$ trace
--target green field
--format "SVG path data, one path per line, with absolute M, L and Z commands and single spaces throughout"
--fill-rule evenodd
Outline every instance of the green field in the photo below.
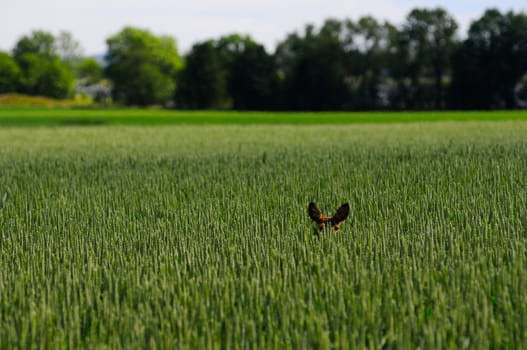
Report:
M 442 121 L 443 113 L 435 123 L 380 123 L 394 116 L 378 114 L 379 123 L 323 125 L 206 125 L 126 126 L 0 127 L 0 348 L 197 348 L 258 349 L 401 348 L 527 348 L 527 123 L 524 112 L 510 112 L 521 117 L 514 121 Z M 337 233 L 326 231 L 317 237 L 307 214 L 307 204 L 314 199 L 326 213 L 349 201 L 351 215 Z M 117 120 L 120 112 L 79 111 L 79 115 L 49 110 L 49 120 L 84 118 L 81 113 Z M 175 112 L 136 111 L 137 116 L 149 113 L 158 119 L 184 116 Z M 16 111 L 23 118 L 35 118 L 39 113 Z M 1 124 L 11 115 L 4 109 L 0 114 Z M 489 119 L 501 119 L 501 115 L 486 114 Z M 413 115 L 396 114 L 400 121 Z M 354 118 L 339 113 L 334 118 Z M 323 117 L 314 113 L 312 123 Z
M 134 109 L 110 109 L 106 110 L 88 109 L 44 109 L 40 108 L 0 107 L 0 126 L 74 126 L 105 125 L 172 125 L 176 124 L 197 125 L 245 125 L 308 124 L 312 125 L 329 124 L 383 123 L 433 122 L 448 121 L 527 121 L 527 110 L 474 112 L 453 111 L 449 112 L 247 112 L 225 111 L 185 111 Z

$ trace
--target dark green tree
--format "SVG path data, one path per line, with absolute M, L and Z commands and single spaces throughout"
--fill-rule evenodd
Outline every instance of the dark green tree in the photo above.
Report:
M 418 108 L 431 108 L 440 109 L 445 107 L 444 84 L 444 74 L 450 70 L 452 56 L 457 45 L 456 34 L 458 26 L 453 17 L 442 8 L 430 9 L 423 9 L 417 8 L 410 12 L 401 31 L 401 43 L 405 56 L 404 58 L 408 68 L 407 73 L 412 85 L 413 92 L 411 97 L 415 102 L 414 106 Z M 426 90 L 428 80 L 433 81 L 433 97 L 429 97 Z
M 9 54 L 4 52 L 0 52 L 0 93 L 9 93 L 15 92 L 20 82 L 20 70 L 16 62 Z
M 148 31 L 130 27 L 126 27 L 119 33 L 107 39 L 108 51 L 106 57 L 108 64 L 105 70 L 106 74 L 113 84 L 113 95 L 116 100 L 128 105 L 142 105 L 167 104 L 172 100 L 176 87 L 176 77 L 183 64 L 182 60 L 178 53 L 174 39 L 167 36 L 156 36 Z
M 342 40 L 342 23 L 335 20 L 327 20 L 318 32 L 312 25 L 307 25 L 302 36 L 295 33 L 291 34 L 277 47 L 276 56 L 279 72 L 283 77 L 284 90 L 283 97 L 283 105 L 285 109 L 304 110 L 337 110 L 344 109 L 349 104 L 350 88 L 346 81 L 348 74 L 347 57 Z
M 272 109 L 277 107 L 275 96 L 278 94 L 279 80 L 273 56 L 267 54 L 263 46 L 253 41 L 250 37 L 233 34 L 221 38 L 215 41 L 211 40 L 194 45 L 185 59 L 185 68 L 181 73 L 179 79 L 181 87 L 177 95 L 178 105 L 184 108 L 201 109 L 219 109 L 232 108 L 238 110 L 257 110 Z
M 17 42 L 13 51 L 13 56 L 17 61 L 22 55 L 29 54 L 33 54 L 40 57 L 49 59 L 53 59 L 57 57 L 57 54 L 55 46 L 55 38 L 51 33 L 39 30 L 35 30 L 29 35 L 24 36 Z
M 220 38 L 217 42 L 216 46 L 220 54 L 221 59 L 227 74 L 227 86 L 228 94 L 232 100 L 232 108 L 239 110 L 262 110 L 277 108 L 276 96 L 279 88 L 279 81 L 276 66 L 273 56 L 268 54 L 263 46 L 254 41 L 249 37 L 234 34 Z
M 204 42 L 195 44 L 185 58 L 185 66 L 179 76 L 179 86 L 176 97 L 177 105 L 182 108 L 191 109 L 223 109 L 230 108 L 231 102 L 227 90 L 227 72 L 222 61 L 222 59 L 213 41 L 209 40 Z
M 511 12 L 502 13 L 494 8 L 486 11 L 482 17 L 471 24 L 467 37 L 455 57 L 452 92 L 452 99 L 454 107 L 459 108 L 483 109 L 498 108 L 517 108 L 516 90 L 527 72 L 527 14 Z
M 28 53 L 18 57 L 18 63 L 21 69 L 21 82 L 19 92 L 32 95 L 38 95 L 60 99 L 71 97 L 73 93 L 73 86 L 75 77 L 71 70 L 57 58 L 51 59 L 39 56 L 35 54 Z
M 395 58 L 397 47 L 397 28 L 388 22 L 381 23 L 371 16 L 361 17 L 356 23 L 349 20 L 345 22 L 346 31 L 344 45 L 348 59 L 348 67 L 349 75 L 347 79 L 351 87 L 352 95 L 350 109 L 372 109 L 391 108 L 391 97 L 393 86 L 391 75 L 398 66 L 393 66 L 398 62 Z
M 13 51 L 13 56 L 21 70 L 18 92 L 34 95 L 40 95 L 55 98 L 69 98 L 73 93 L 73 88 L 75 77 L 70 68 L 62 62 L 57 54 L 55 46 L 55 39 L 53 35 L 47 32 L 39 31 L 34 31 L 28 36 L 24 36 L 17 42 Z

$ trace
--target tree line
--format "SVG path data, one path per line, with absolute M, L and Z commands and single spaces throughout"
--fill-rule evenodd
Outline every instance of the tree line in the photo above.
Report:
M 397 25 L 368 16 L 355 20 L 328 19 L 320 26 L 306 25 L 302 31 L 288 34 L 271 53 L 249 36 L 234 34 L 197 43 L 183 56 L 179 53 L 175 40 L 168 36 L 157 36 L 147 30 L 128 27 L 107 39 L 107 51 L 103 63 L 83 56 L 79 45 L 70 33 L 62 32 L 56 37 L 45 31 L 35 31 L 21 38 L 10 53 L 0 52 L 0 93 L 15 92 L 66 99 L 86 87 L 105 87 L 109 89 L 91 89 L 93 98 L 101 100 L 96 91 L 111 91 L 111 98 L 116 104 L 139 106 L 157 105 L 181 109 L 290 110 L 413 110 L 527 108 L 527 14 L 490 9 L 472 23 L 463 39 L 459 38 L 458 23 L 444 8 L 417 8 L 410 11 L 403 24 Z

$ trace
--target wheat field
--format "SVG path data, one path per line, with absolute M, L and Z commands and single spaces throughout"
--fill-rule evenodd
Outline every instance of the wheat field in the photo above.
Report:
M 176 348 L 278 349 L 385 348 L 527 348 L 527 122 L 442 122 L 435 123 L 324 125 L 261 125 L 95 126 L 0 128 L 0 348 Z M 328 214 L 347 201 L 352 211 L 337 233 L 327 230 L 318 235 L 306 212 L 309 201 L 314 201 Z

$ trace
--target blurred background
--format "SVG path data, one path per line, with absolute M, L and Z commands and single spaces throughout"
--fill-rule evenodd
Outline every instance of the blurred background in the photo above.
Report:
M 96 0 L 84 3 L 61 0 L 42 2 L 34 0 L 19 0 L 3 4 L 0 16 L 0 105 L 25 104 L 104 107 L 111 106 L 144 106 L 175 109 L 258 110 L 409 110 L 519 109 L 527 107 L 527 6 L 524 1 L 439 1 L 435 2 L 402 0 L 330 1 L 271 0 L 250 2 L 235 0 L 217 2 L 200 0 L 184 3 L 162 0 L 142 1 Z

